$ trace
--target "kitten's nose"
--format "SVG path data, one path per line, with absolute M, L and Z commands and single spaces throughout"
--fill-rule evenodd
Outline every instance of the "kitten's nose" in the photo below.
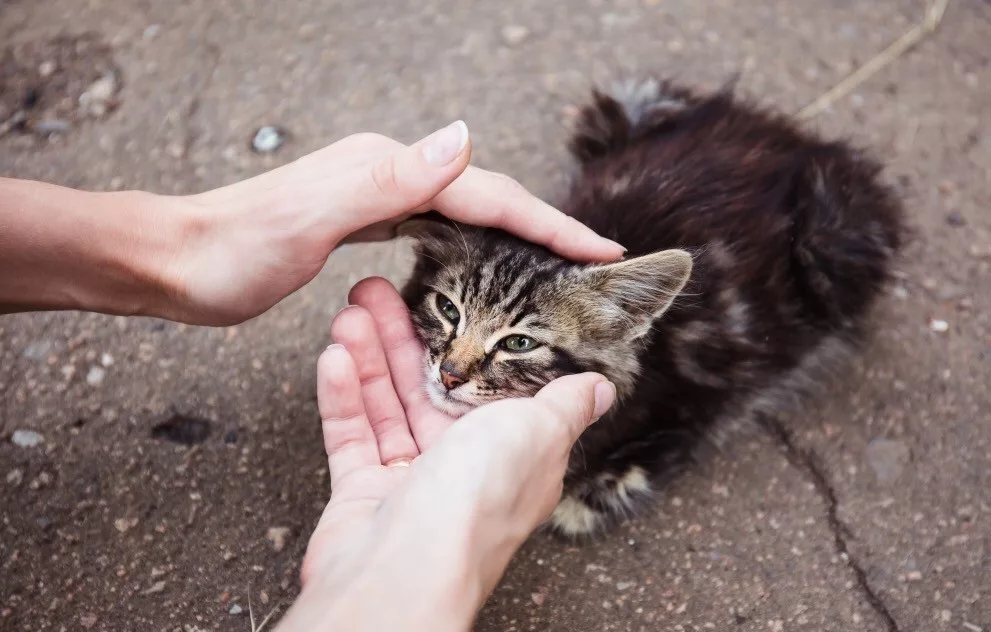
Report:
M 440 367 L 440 380 L 447 390 L 451 390 L 465 383 L 467 379 L 463 374 L 458 372 L 450 361 L 444 361 Z

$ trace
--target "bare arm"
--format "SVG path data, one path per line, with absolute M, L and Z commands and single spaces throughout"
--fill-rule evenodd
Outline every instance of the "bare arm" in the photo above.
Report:
M 540 201 L 507 177 L 468 166 L 470 150 L 466 127 L 459 121 L 408 147 L 389 138 L 372 134 L 353 135 L 280 168 L 242 182 L 194 196 L 171 197 L 139 192 L 91 193 L 35 182 L 0 179 L 0 312 L 48 309 L 75 309 L 162 317 L 196 324 L 225 325 L 256 317 L 310 281 L 320 271 L 331 251 L 342 242 L 389 238 L 396 223 L 415 213 L 434 208 L 452 218 L 469 223 L 503 228 L 574 259 L 607 261 L 621 257 L 622 248 Z

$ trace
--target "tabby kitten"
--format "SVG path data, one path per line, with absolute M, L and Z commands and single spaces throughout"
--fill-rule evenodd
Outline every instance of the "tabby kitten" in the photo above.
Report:
M 581 113 L 570 147 L 581 170 L 559 208 L 599 233 L 629 248 L 624 261 L 605 265 L 578 265 L 498 230 L 454 224 L 436 216 L 408 221 L 400 231 L 416 239 L 417 262 L 403 293 L 426 351 L 426 391 L 437 408 L 456 415 L 500 398 L 532 395 L 550 380 L 566 374 L 597 370 L 616 383 L 620 400 L 604 418 L 585 433 L 571 456 L 564 495 L 550 522 L 559 533 L 573 537 L 594 534 L 643 506 L 654 486 L 686 464 L 699 443 L 720 424 L 779 412 L 803 382 L 812 381 L 811 369 L 858 343 L 870 307 L 882 291 L 903 238 L 903 210 L 889 190 L 877 182 L 878 163 L 842 143 L 821 141 L 784 118 L 741 103 L 726 91 L 704 96 L 653 79 L 609 95 L 597 92 Z

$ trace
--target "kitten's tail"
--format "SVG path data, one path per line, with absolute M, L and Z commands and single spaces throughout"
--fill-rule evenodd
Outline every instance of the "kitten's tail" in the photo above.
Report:
M 583 164 L 628 144 L 644 132 L 657 130 L 696 102 L 696 98 L 687 90 L 679 88 L 668 82 L 651 78 L 643 81 L 629 80 L 617 83 L 608 91 L 594 90 L 592 102 L 580 110 L 569 146 L 571 153 Z
M 797 183 L 793 213 L 793 262 L 796 267 L 799 291 L 837 327 L 845 328 L 871 304 L 872 300 L 891 279 L 895 262 L 908 233 L 903 207 L 890 189 L 877 181 L 881 167 L 868 156 L 838 144 L 825 144 L 804 158 L 804 167 Z

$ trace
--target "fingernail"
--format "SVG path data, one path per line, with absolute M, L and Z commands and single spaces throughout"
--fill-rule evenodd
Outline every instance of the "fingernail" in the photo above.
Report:
M 607 240 L 621 250 L 623 255 L 625 255 L 628 251 L 628 249 L 617 242 L 612 240 Z
M 325 351 L 328 352 L 336 351 L 341 350 L 345 350 L 345 347 L 342 345 L 337 343 L 333 343 L 327 347 Z
M 412 463 L 413 459 L 407 458 L 398 458 L 392 460 L 385 464 L 387 468 L 388 467 L 410 467 Z
M 422 150 L 424 157 L 428 163 L 434 166 L 444 166 L 455 160 L 462 152 L 468 144 L 469 134 L 466 124 L 459 120 L 434 133 L 428 137 Z
M 604 381 L 596 384 L 594 388 L 594 395 L 595 401 L 593 415 L 596 419 L 602 416 L 613 404 L 616 398 L 616 387 L 612 382 Z

